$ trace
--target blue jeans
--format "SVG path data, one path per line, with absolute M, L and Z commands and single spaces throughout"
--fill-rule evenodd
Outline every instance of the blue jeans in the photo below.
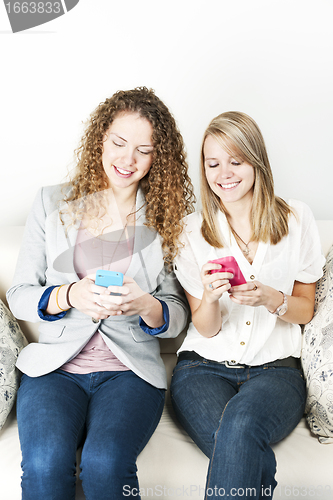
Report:
M 47 375 L 33 378 L 23 375 L 18 393 L 17 408 L 19 434 L 22 452 L 22 500 L 70 500 L 75 499 L 76 449 L 83 444 L 81 463 L 81 476 L 83 489 L 87 500 L 118 500 L 124 497 L 123 492 L 130 498 L 129 491 L 138 492 L 138 485 L 136 459 L 152 435 L 160 419 L 163 408 L 165 391 L 154 387 L 140 378 L 131 371 L 115 372 L 97 372 L 89 374 L 73 374 L 58 370 Z M 135 499 L 141 498 L 135 493 Z
M 305 382 L 300 369 L 285 367 L 268 367 L 264 365 L 257 367 L 229 368 L 221 364 L 203 359 L 202 361 L 182 360 L 175 367 L 171 385 L 171 397 L 177 417 L 189 435 L 210 460 L 206 483 L 205 498 L 211 500 L 229 496 L 235 499 L 271 499 L 276 483 L 275 479 L 276 465 L 274 453 L 270 445 L 279 441 L 288 435 L 296 426 L 303 415 L 306 396 Z

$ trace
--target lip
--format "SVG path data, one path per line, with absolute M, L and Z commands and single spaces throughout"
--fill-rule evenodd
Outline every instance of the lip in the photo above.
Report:
M 115 167 L 117 166 L 113 165 L 116 175 L 122 178 L 129 178 L 134 172 L 126 170 L 127 169 L 120 169 L 120 167 Z
M 219 183 L 218 186 L 225 191 L 231 191 L 237 188 L 241 181 L 235 181 L 237 182 L 227 183 L 225 184 Z

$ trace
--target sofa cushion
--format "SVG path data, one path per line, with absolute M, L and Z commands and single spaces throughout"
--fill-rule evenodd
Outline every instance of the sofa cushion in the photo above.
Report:
M 312 432 L 318 436 L 320 442 L 325 443 L 333 443 L 333 245 L 329 251 L 324 269 L 322 278 L 317 283 L 316 289 L 315 312 L 313 319 L 304 327 L 304 332 L 302 354 L 302 362 L 308 390 L 306 406 L 307 420 Z
M 0 299 L 0 429 L 2 428 L 11 409 L 14 403 L 19 383 L 19 372 L 15 366 L 16 360 L 19 353 L 27 342 L 17 322 L 11 313 Z

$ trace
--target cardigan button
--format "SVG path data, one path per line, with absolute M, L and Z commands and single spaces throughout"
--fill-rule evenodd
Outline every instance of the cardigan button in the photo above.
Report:
M 243 340 L 241 343 L 240 341 L 240 345 L 243 345 L 241 346 L 245 345 L 245 343 Z
M 251 325 L 251 323 L 252 322 L 248 321 L 247 320 L 246 325 Z
M 251 280 L 254 280 L 255 278 L 254 274 L 253 276 L 252 274 L 250 277 Z

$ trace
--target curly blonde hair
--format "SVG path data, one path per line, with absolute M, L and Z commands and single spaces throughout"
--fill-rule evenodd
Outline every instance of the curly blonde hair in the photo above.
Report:
M 178 251 L 178 239 L 183 227 L 182 217 L 194 211 L 195 198 L 192 184 L 189 178 L 183 139 L 178 129 L 174 118 L 166 106 L 155 94 L 153 90 L 145 87 L 140 87 L 126 91 L 118 91 L 111 97 L 102 102 L 91 115 L 87 123 L 85 132 L 76 151 L 77 162 L 74 175 L 69 184 L 70 190 L 64 201 L 68 203 L 102 191 L 108 188 L 108 182 L 102 163 L 103 139 L 111 124 L 118 114 L 126 112 L 136 113 L 149 121 L 153 129 L 152 139 L 154 147 L 152 163 L 149 171 L 140 182 L 146 201 L 146 214 L 147 226 L 155 229 L 161 236 L 165 263 L 170 264 Z M 82 220 L 83 212 L 79 203 L 75 203 L 70 206 L 72 221 Z M 99 201 L 95 200 L 95 206 L 89 207 L 96 216 L 99 209 Z

